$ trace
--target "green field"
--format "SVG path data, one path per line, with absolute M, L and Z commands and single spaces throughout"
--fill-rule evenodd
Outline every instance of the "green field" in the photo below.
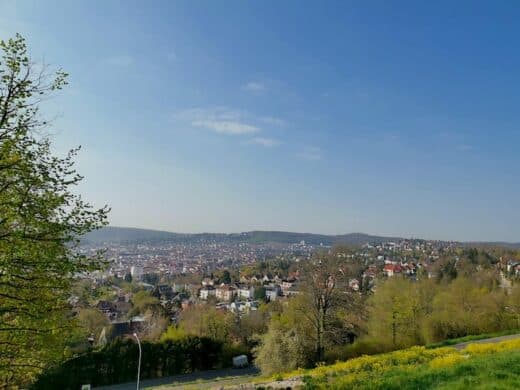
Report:
M 375 373 L 372 377 L 368 376 L 355 381 L 344 382 L 342 378 L 332 376 L 324 380 L 320 378 L 305 378 L 305 389 L 342 389 L 347 388 L 370 389 L 506 389 L 520 389 L 520 351 L 508 351 L 485 356 L 473 358 L 453 364 L 452 366 L 440 368 L 433 368 L 426 365 L 412 365 L 408 367 L 403 367 L 380 374 Z
M 379 355 L 365 356 L 328 366 L 324 366 L 309 370 L 302 370 L 283 375 L 283 379 L 299 377 L 303 380 L 303 389 L 434 389 L 520 389 L 520 338 L 492 344 L 472 344 L 460 351 L 450 347 L 431 349 L 423 347 L 416 347 Z M 276 386 L 276 382 L 265 381 L 263 387 Z

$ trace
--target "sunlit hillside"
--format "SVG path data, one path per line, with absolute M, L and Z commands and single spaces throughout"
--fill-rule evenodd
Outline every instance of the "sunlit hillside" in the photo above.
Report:
M 292 382 L 295 387 L 302 387 L 306 389 L 399 389 L 458 388 L 485 389 L 489 388 L 516 389 L 520 387 L 520 338 L 493 344 L 471 344 L 461 351 L 451 347 L 432 349 L 424 347 L 416 347 L 379 355 L 361 357 L 332 365 L 323 366 L 310 370 L 300 370 L 274 378 L 275 380 Z M 268 385 L 276 388 L 276 381 Z

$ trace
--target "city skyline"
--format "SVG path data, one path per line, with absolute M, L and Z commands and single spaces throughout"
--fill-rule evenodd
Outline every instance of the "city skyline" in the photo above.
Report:
M 51 129 L 56 150 L 61 153 L 81 143 L 77 168 L 86 178 L 79 191 L 98 206 L 108 203 L 112 208 L 110 224 L 185 233 L 269 230 L 339 234 L 361 232 L 378 235 L 466 241 L 520 241 L 517 172 L 520 162 L 516 147 L 520 142 L 519 75 L 520 56 L 515 51 L 520 6 L 474 2 L 419 4 L 412 2 L 357 4 L 248 3 L 236 1 L 222 3 L 156 2 L 153 6 L 135 2 L 76 2 L 0 1 L 0 39 L 6 39 L 18 32 L 25 36 L 33 56 L 70 72 L 70 86 L 43 107 L 45 117 L 56 118 Z

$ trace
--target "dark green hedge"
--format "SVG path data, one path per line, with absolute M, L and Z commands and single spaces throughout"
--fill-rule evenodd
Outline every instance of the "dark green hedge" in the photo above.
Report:
M 90 352 L 67 361 L 60 366 L 43 374 L 34 385 L 33 389 L 79 389 L 82 384 L 90 384 L 94 386 L 108 385 L 133 381 L 136 379 L 138 356 L 138 346 L 132 339 L 115 341 L 101 350 Z M 217 368 L 230 364 L 223 361 L 224 356 L 222 343 L 208 338 L 190 336 L 180 340 L 157 343 L 142 342 L 141 379 L 155 378 Z

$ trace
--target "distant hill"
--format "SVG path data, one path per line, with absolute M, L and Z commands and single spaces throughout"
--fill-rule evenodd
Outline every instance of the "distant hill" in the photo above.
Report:
M 136 228 L 116 227 L 109 226 L 86 234 L 83 238 L 84 242 L 94 243 L 113 242 L 147 241 L 162 240 L 171 240 L 176 239 L 179 235 L 175 233 L 155 230 L 143 229 Z
M 272 243 L 289 244 L 298 243 L 304 240 L 307 244 L 318 245 L 322 244 L 328 246 L 338 244 L 357 245 L 369 242 L 380 242 L 400 240 L 401 238 L 376 236 L 360 233 L 355 233 L 340 235 L 327 235 L 307 233 L 284 232 L 278 231 L 256 231 L 240 233 L 226 234 L 216 233 L 182 234 L 163 231 L 136 228 L 116 227 L 109 226 L 87 234 L 83 237 L 83 241 L 87 243 L 99 244 L 104 243 L 113 243 L 157 241 L 192 242 L 193 241 L 206 241 L 211 240 L 256 243 Z
M 254 231 L 250 232 L 242 233 L 240 235 L 245 241 L 253 243 L 271 242 L 289 244 L 304 241 L 308 244 L 317 245 L 322 244 L 328 246 L 338 244 L 357 245 L 369 242 L 381 242 L 399 240 L 401 238 L 393 237 L 389 237 L 375 236 L 362 233 L 353 233 L 341 235 L 327 235 L 308 233 L 282 232 L 277 231 Z
M 398 241 L 403 238 L 371 235 L 362 233 L 354 233 L 339 235 L 330 235 L 276 231 L 256 231 L 228 234 L 216 233 L 183 234 L 164 231 L 145 229 L 109 226 L 87 234 L 83 238 L 83 242 L 96 244 L 107 243 L 150 242 L 168 241 L 175 242 L 187 242 L 220 241 L 225 242 L 268 243 L 292 244 L 304 241 L 308 244 L 330 246 L 339 244 L 352 245 L 359 245 L 367 243 L 374 243 Z M 513 249 L 520 249 L 520 243 L 494 242 L 466 242 L 462 245 L 474 247 L 494 247 L 498 246 Z
M 485 248 L 494 247 L 501 247 L 509 249 L 520 249 L 520 242 L 515 242 L 517 243 L 511 242 L 495 241 L 485 242 L 481 241 L 483 242 L 468 242 L 462 243 L 466 246 L 471 247 L 481 247 Z

